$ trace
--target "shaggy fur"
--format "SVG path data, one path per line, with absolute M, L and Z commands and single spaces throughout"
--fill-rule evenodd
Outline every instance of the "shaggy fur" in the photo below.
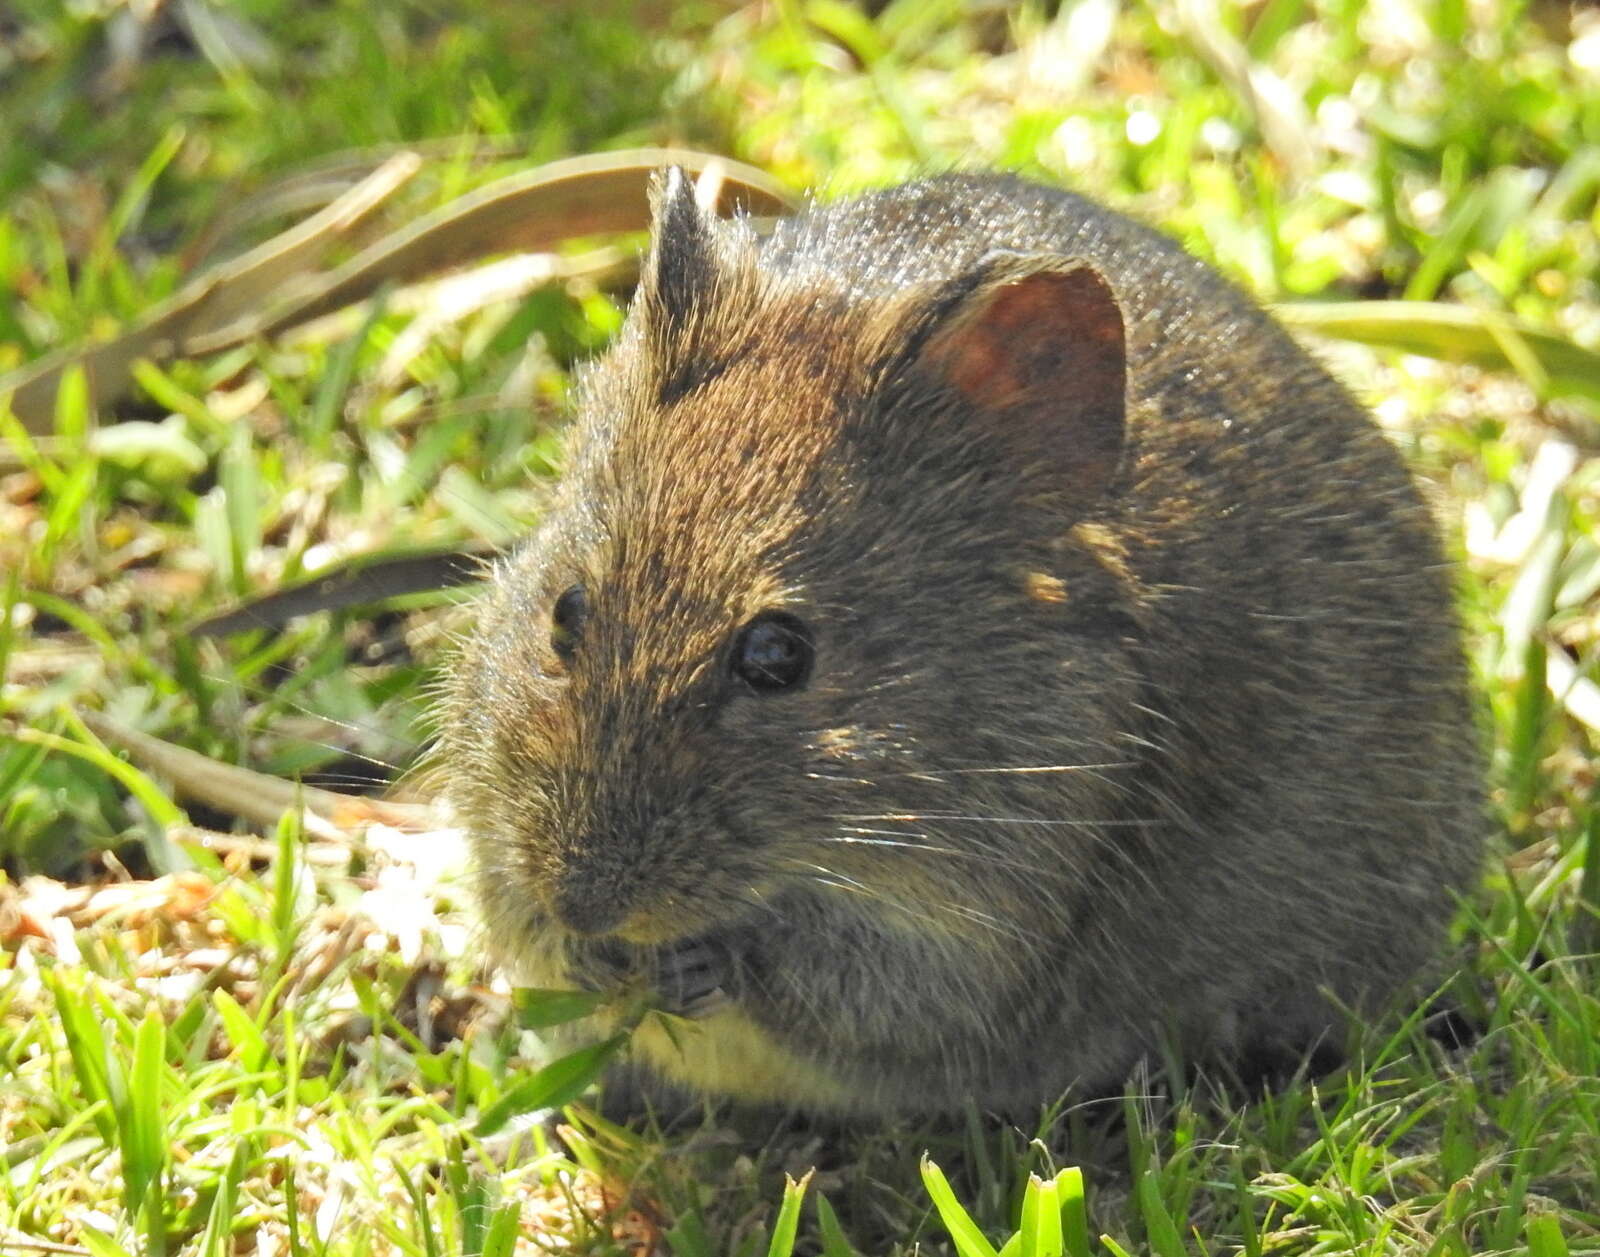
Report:
M 620 342 L 585 378 L 566 480 L 536 536 L 500 569 L 456 671 L 440 752 L 451 800 L 470 832 L 489 935 L 519 976 L 538 985 L 644 983 L 695 1019 L 672 1033 L 648 1022 L 634 1044 L 649 1069 L 702 1092 L 854 1115 L 1028 1107 L 1073 1085 L 1110 1086 L 1169 1034 L 1191 1058 L 1308 1044 L 1337 1018 L 1331 1002 L 1371 1009 L 1432 958 L 1482 852 L 1480 765 L 1449 585 L 1428 514 L 1396 454 L 1349 395 L 1239 292 L 1162 237 L 1079 197 L 1003 177 L 944 176 L 806 212 L 759 244 L 746 224 L 712 220 L 676 173 L 658 186 L 654 251 Z M 759 694 L 735 676 L 729 654 L 742 625 L 772 609 L 798 616 L 815 639 L 815 669 L 803 688 Z M 552 606 L 579 585 L 587 608 L 567 651 L 552 646 Z

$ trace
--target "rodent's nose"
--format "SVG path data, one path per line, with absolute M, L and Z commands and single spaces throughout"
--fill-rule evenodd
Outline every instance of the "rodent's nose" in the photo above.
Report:
M 589 936 L 605 935 L 613 931 L 621 922 L 626 914 L 623 905 L 595 892 L 592 887 L 580 886 L 576 878 L 564 877 L 557 882 L 553 905 L 554 914 L 566 928 L 577 934 Z

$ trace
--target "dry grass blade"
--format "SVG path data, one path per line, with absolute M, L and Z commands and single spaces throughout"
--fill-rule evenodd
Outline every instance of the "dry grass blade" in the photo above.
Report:
M 1252 60 L 1243 44 L 1230 35 L 1214 0 L 1177 0 L 1176 13 L 1183 32 L 1201 57 L 1253 113 L 1266 145 L 1296 180 L 1304 180 L 1312 169 L 1318 153 L 1312 123 L 1300 95 L 1268 67 Z
M 696 174 L 719 167 L 723 176 L 717 209 L 726 212 L 737 205 L 754 214 L 780 214 L 792 207 L 792 198 L 781 186 L 756 168 L 696 151 L 645 148 L 561 160 L 496 181 L 462 197 L 372 245 L 323 279 L 315 292 L 297 296 L 262 319 L 255 333 L 269 336 L 372 295 L 384 283 L 407 282 L 496 253 L 545 251 L 573 237 L 646 229 L 649 221 L 648 176 L 664 166 L 678 165 Z M 194 346 L 196 353 L 226 348 L 229 342 Z
M 466 146 L 470 146 L 470 159 L 475 165 L 483 161 L 512 159 L 532 148 L 534 141 L 527 133 L 502 136 L 473 136 L 469 140 L 459 135 L 347 149 L 314 158 L 228 204 L 185 251 L 185 257 L 205 261 L 225 242 L 270 223 L 316 213 L 351 189 L 396 155 L 405 152 L 417 154 L 425 163 L 459 161 Z
M 125 727 L 94 711 L 82 710 L 77 713 L 84 724 L 107 743 L 124 751 L 143 768 L 169 779 L 181 795 L 271 830 L 286 812 L 302 808 L 306 832 L 323 839 L 342 841 L 347 830 L 375 822 L 403 830 L 437 828 L 437 819 L 431 809 L 422 805 L 390 802 L 305 786 L 228 764 Z
M 483 574 L 484 562 L 496 549 L 485 543 L 465 543 L 441 548 L 400 549 L 359 555 L 323 570 L 301 582 L 265 593 L 197 622 L 187 630 L 194 636 L 222 636 L 254 629 L 279 627 L 300 616 L 413 594 L 434 591 L 475 580 Z
M 93 1257 L 92 1250 L 81 1246 L 57 1243 L 7 1228 L 0 1232 L 0 1244 L 16 1249 L 33 1252 L 68 1255 L 66 1257 Z
M 1546 683 L 1552 695 L 1573 719 L 1577 720 L 1596 732 L 1600 732 L 1600 686 L 1583 675 L 1581 670 L 1564 650 L 1555 645 L 1547 645 Z
M 164 360 L 184 352 L 195 337 L 215 337 L 228 328 L 250 321 L 249 312 L 273 292 L 313 269 L 337 244 L 374 213 L 420 169 L 420 158 L 401 152 L 316 215 L 228 263 L 210 270 L 153 310 L 121 336 L 106 342 L 57 352 L 0 379 L 0 400 L 9 396 L 11 409 L 29 433 L 38 434 L 51 430 L 56 394 L 62 374 L 74 364 L 84 367 L 91 403 L 97 406 L 119 398 L 126 389 L 133 364 L 140 359 Z
M 6 657 L 2 684 L 19 686 L 49 684 L 77 670 L 93 668 L 101 659 L 100 649 L 94 643 L 47 641 L 41 644 L 15 650 Z
M 571 237 L 641 230 L 648 225 L 648 175 L 663 166 L 677 164 L 697 174 L 710 170 L 720 173 L 719 208 L 742 207 L 755 214 L 784 213 L 793 202 L 781 185 L 753 167 L 691 150 L 643 148 L 556 161 L 484 186 L 380 240 L 324 276 L 308 273 L 327 251 L 416 171 L 421 160 L 411 153 L 401 154 L 328 208 L 235 261 L 201 277 L 122 336 L 102 344 L 55 354 L 0 380 L 0 394 L 30 434 L 50 431 L 59 379 L 71 365 L 84 366 L 92 403 L 99 407 L 124 395 L 135 361 L 214 353 L 262 336 L 271 336 L 372 295 L 384 284 L 409 282 L 495 253 L 547 250 Z
M 449 299 L 457 316 L 471 312 L 472 301 L 457 302 L 456 296 L 476 289 L 485 300 L 515 299 L 535 287 L 581 282 L 610 293 L 627 293 L 637 281 L 640 260 L 638 250 L 605 245 L 579 254 L 518 253 L 464 272 L 424 280 L 392 290 L 383 301 L 386 312 L 432 319 L 436 328 L 441 292 Z M 375 296 L 285 328 L 276 338 L 280 345 L 323 344 L 351 335 L 370 313 Z M 41 438 L 40 447 L 47 450 L 49 438 Z M 516 275 L 519 283 L 502 282 Z M 495 292 L 481 291 L 493 285 Z

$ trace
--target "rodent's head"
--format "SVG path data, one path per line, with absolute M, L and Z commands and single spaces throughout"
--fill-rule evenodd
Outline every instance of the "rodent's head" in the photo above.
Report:
M 699 934 L 800 895 L 855 897 L 864 912 L 904 911 L 949 930 L 984 929 L 997 900 L 1059 899 L 1057 879 L 1083 875 L 1096 829 L 1117 807 L 1116 767 L 1134 696 L 1120 642 L 1127 626 L 1121 558 L 1095 525 L 1123 458 L 1124 364 L 1122 315 L 1103 277 L 1062 257 L 991 256 L 963 272 L 883 288 L 830 282 L 826 265 L 765 269 L 749 226 L 712 219 L 676 173 L 658 185 L 653 250 L 620 344 L 585 378 L 566 480 L 534 538 L 500 567 L 454 678 L 442 742 L 447 791 L 472 839 L 491 935 L 512 954 L 553 933 L 608 935 L 647 944 Z

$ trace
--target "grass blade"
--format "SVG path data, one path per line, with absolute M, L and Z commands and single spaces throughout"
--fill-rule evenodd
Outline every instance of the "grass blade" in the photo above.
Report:
M 480 1116 L 475 1132 L 480 1138 L 492 1134 L 518 1115 L 561 1106 L 574 1100 L 596 1081 L 605 1066 L 627 1042 L 627 1036 L 619 1034 L 556 1060 L 506 1092 Z
M 51 989 L 62 1032 L 79 1088 L 88 1104 L 94 1108 L 96 1127 L 107 1145 L 116 1142 L 115 1107 L 111 1074 L 112 1063 L 101 1020 L 89 1007 L 86 995 L 80 990 L 69 990 L 58 975 L 52 974 L 46 976 Z
M 1549 1214 L 1537 1214 L 1529 1217 L 1525 1228 L 1529 1257 L 1568 1257 L 1569 1248 L 1557 1218 Z
M 1274 314 L 1294 329 L 1498 371 L 1515 367 L 1506 350 L 1506 336 L 1514 336 L 1540 366 L 1552 394 L 1580 395 L 1600 401 L 1600 353 L 1585 349 L 1570 340 L 1539 329 L 1519 319 L 1464 306 L 1430 302 L 1378 301 L 1372 302 L 1284 304 L 1274 307 Z
M 1061 1219 L 1063 1251 L 1070 1257 L 1089 1257 L 1091 1251 L 1082 1170 L 1076 1167 L 1068 1167 L 1058 1173 L 1056 1180 Z
M 37 745 L 81 759 L 91 764 L 118 782 L 143 805 L 158 825 L 165 827 L 182 823 L 185 819 L 183 814 L 152 781 L 132 765 L 118 758 L 101 744 L 74 740 L 40 729 L 24 727 L 9 731 L 7 735 L 19 742 Z
M 820 1191 L 815 1198 L 815 1203 L 822 1257 L 856 1257 L 856 1253 L 844 1233 L 835 1211 L 824 1195 Z
M 1159 1177 L 1156 1171 L 1148 1170 L 1138 1182 L 1137 1195 L 1151 1250 L 1160 1257 L 1186 1257 L 1179 1229 L 1161 1198 Z
M 920 1165 L 923 1183 L 953 1241 L 960 1257 L 998 1257 L 997 1251 L 984 1235 L 970 1215 L 957 1199 L 944 1173 L 925 1153 Z
M 519 1233 L 521 1218 L 520 1206 L 513 1202 L 501 1206 L 494 1214 L 485 1232 L 480 1257 L 512 1257 Z
M 236 1144 L 228 1166 L 217 1186 L 198 1247 L 198 1257 L 222 1257 L 231 1252 L 231 1238 L 239 1186 L 255 1152 L 251 1141 L 245 1140 Z
M 571 1022 L 592 1014 L 605 1004 L 607 996 L 592 992 L 525 988 L 515 992 L 515 1004 L 518 1024 L 529 1029 L 543 1029 Z
M 157 1008 L 151 1006 L 134 1032 L 132 1070 L 124 1076 L 120 1062 L 113 1058 L 107 1061 L 122 1167 L 123 1196 L 128 1216 L 141 1222 L 145 1238 L 144 1257 L 162 1257 L 166 1250 L 165 1193 L 163 1188 L 166 1154 L 161 1099 L 161 1080 L 166 1027 Z
M 801 1206 L 813 1172 L 809 1171 L 797 1181 L 786 1176 L 784 1195 L 767 1250 L 767 1257 L 791 1257 L 794 1248 Z
M 1025 1191 L 1021 1222 L 1021 1252 L 1024 1257 L 1063 1257 L 1063 1240 L 1061 1218 L 1056 1180 L 1043 1180 L 1038 1175 L 1030 1175 Z

